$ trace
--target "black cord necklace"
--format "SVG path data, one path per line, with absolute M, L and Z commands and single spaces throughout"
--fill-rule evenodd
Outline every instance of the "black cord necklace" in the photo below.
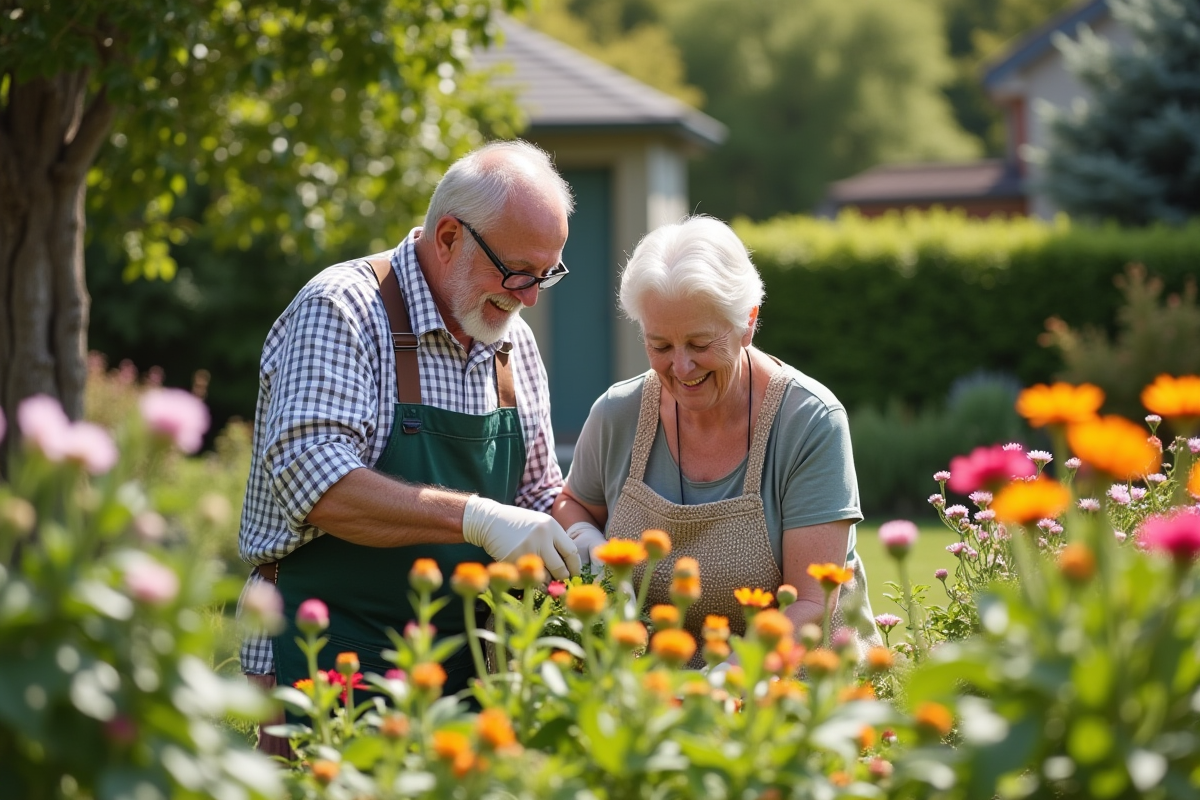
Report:
M 682 441 L 680 433 L 680 418 L 677 399 L 675 399 L 676 434 L 677 442 L 677 463 L 681 502 L 681 505 L 687 505 L 682 472 Z M 753 375 L 752 360 L 748 350 L 746 350 L 749 383 L 748 392 L 747 431 L 747 454 L 749 455 L 751 444 L 751 433 Z

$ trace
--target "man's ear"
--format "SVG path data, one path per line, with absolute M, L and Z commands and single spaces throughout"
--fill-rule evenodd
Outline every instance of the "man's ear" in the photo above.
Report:
M 453 216 L 445 215 L 437 221 L 433 235 L 434 247 L 438 260 L 445 265 L 453 261 L 453 252 L 455 245 L 460 239 L 464 232 L 463 226 Z

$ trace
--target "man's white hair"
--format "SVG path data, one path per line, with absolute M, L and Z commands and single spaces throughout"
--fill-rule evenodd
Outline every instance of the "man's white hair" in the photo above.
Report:
M 659 302 L 698 302 L 714 309 L 741 333 L 748 330 L 751 311 L 762 303 L 765 293 L 763 282 L 744 244 L 726 223 L 706 215 L 696 215 L 672 224 L 664 225 L 645 235 L 635 249 L 621 275 L 619 298 L 624 314 L 644 327 L 645 304 L 651 295 Z
M 533 144 L 520 140 L 494 142 L 474 150 L 454 163 L 444 175 L 435 190 L 424 220 L 425 230 L 432 232 L 438 221 L 446 215 L 457 216 L 481 233 L 491 230 L 501 217 L 513 189 L 519 187 L 532 191 L 552 202 L 556 200 L 568 216 L 575 209 L 570 185 L 559 175 L 547 153 Z

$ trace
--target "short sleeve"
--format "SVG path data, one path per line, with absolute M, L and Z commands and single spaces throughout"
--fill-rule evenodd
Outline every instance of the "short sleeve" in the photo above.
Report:
M 784 530 L 842 520 L 862 521 L 847 413 L 839 406 L 829 407 L 817 397 L 810 395 L 801 400 L 800 406 L 784 427 L 791 433 L 787 445 L 792 454 L 787 463 L 781 494 L 781 523 Z M 803 393 L 797 386 L 791 391 Z

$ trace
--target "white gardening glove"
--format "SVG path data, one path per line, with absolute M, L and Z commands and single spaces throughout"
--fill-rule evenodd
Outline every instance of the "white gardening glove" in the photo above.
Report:
M 594 525 L 585 521 L 573 523 L 566 531 L 569 537 L 574 541 L 579 552 L 580 559 L 583 564 L 590 564 L 595 561 L 594 550 L 608 541 L 602 532 Z
M 463 537 L 466 542 L 481 547 L 498 561 L 515 562 L 521 555 L 534 554 L 540 556 L 553 577 L 562 581 L 580 572 L 580 558 L 575 544 L 557 522 L 547 514 L 507 505 L 473 494 L 467 501 L 463 519 Z

